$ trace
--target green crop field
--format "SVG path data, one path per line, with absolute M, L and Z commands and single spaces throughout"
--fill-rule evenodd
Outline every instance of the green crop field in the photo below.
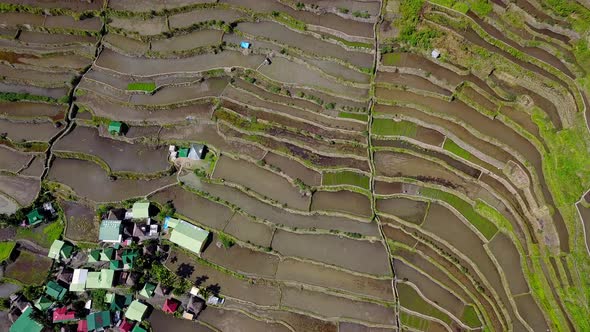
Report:
M 370 179 L 366 176 L 355 172 L 349 171 L 341 171 L 339 172 L 329 172 L 323 173 L 322 178 L 322 185 L 328 186 L 345 185 L 350 185 L 362 188 L 368 190 L 370 186 Z
M 359 113 L 341 112 L 339 112 L 338 116 L 342 118 L 347 118 L 359 120 L 365 122 L 368 120 L 368 116 L 367 114 Z
M 127 87 L 127 90 L 132 91 L 141 91 L 152 92 L 156 89 L 156 85 L 155 82 L 132 82 L 134 83 L 129 83 Z
M 466 160 L 471 160 L 472 156 L 469 152 L 458 145 L 453 141 L 447 137 L 443 146 L 443 149 L 448 151 L 456 155 L 457 156 Z
M 0 262 L 2 262 L 6 261 L 9 257 L 16 245 L 16 242 L 12 241 L 7 241 L 5 242 L 0 242 Z
M 385 136 L 396 136 L 415 137 L 417 130 L 417 126 L 415 123 L 407 121 L 396 121 L 392 119 L 378 118 L 374 118 L 372 125 L 372 134 L 376 135 Z

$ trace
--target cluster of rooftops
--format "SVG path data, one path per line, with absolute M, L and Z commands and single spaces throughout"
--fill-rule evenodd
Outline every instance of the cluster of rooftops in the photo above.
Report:
M 103 330 L 115 324 L 121 332 L 140 332 L 146 330 L 135 322 L 141 322 L 149 310 L 149 305 L 129 294 L 120 294 L 116 292 L 116 285 L 130 286 L 136 283 L 138 276 L 132 279 L 131 270 L 139 256 L 154 254 L 163 249 L 157 244 L 156 249 L 146 246 L 141 248 L 133 244 L 140 244 L 146 240 L 166 237 L 169 241 L 194 253 L 200 255 L 209 237 L 209 232 L 190 223 L 170 216 L 165 218 L 162 227 L 151 216 L 151 204 L 147 201 L 138 201 L 133 204 L 131 209 L 111 209 L 100 223 L 99 240 L 102 244 L 100 248 L 79 251 L 73 244 L 60 240 L 55 240 L 49 249 L 48 257 L 63 265 L 58 274 L 56 280 L 50 280 L 45 286 L 45 293 L 34 302 L 33 307 L 25 301 L 20 310 L 21 314 L 10 328 L 10 332 L 38 332 L 43 330 L 43 326 L 30 317 L 34 309 L 50 314 L 54 323 L 71 323 L 78 322 L 77 331 L 82 332 Z M 109 310 L 88 313 L 84 319 L 78 317 L 73 309 L 59 304 L 65 297 L 68 291 L 78 293 L 97 289 L 112 290 L 106 296 L 104 302 L 109 305 Z M 200 297 L 198 288 L 194 286 L 182 317 L 191 319 L 203 309 L 205 299 Z M 158 284 L 145 282 L 138 295 L 148 300 L 156 295 L 164 295 L 168 292 Z M 162 310 L 169 313 L 175 313 L 182 303 L 172 298 L 166 298 Z M 38 209 L 41 216 L 56 212 L 50 204 Z M 223 304 L 222 299 L 212 296 L 208 300 L 208 304 Z M 87 310 L 91 308 L 90 300 L 86 305 Z M 124 318 L 121 319 L 121 313 L 124 309 Z

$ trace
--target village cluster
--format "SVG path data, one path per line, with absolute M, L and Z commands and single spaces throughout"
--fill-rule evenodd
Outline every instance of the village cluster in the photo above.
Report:
M 199 256 L 210 238 L 210 232 L 182 220 L 166 216 L 161 224 L 152 218 L 152 205 L 147 201 L 138 201 L 129 209 L 118 208 L 112 209 L 102 216 L 99 232 L 99 248 L 83 249 L 62 240 L 55 240 L 51 246 L 48 255 L 54 262 L 54 273 L 44 288 L 44 293 L 37 298 L 30 299 L 21 294 L 11 296 L 10 318 L 14 322 L 9 332 L 40 332 L 51 326 L 62 326 L 68 331 L 87 332 L 109 329 L 122 332 L 138 332 L 147 331 L 145 320 L 153 309 L 160 309 L 166 313 L 191 320 L 196 318 L 206 305 L 223 305 L 224 299 L 193 286 L 186 294 L 172 294 L 172 287 L 159 282 L 145 270 L 144 263 L 157 264 L 167 260 L 171 245 L 176 245 Z M 22 226 L 31 226 L 43 221 L 56 213 L 50 202 L 28 214 Z M 93 301 L 104 302 L 98 307 Z M 31 271 L 31 273 L 44 273 L 44 271 Z

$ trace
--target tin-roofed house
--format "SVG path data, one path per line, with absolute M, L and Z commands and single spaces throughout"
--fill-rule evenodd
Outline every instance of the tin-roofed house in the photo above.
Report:
M 119 220 L 103 220 L 100 225 L 99 232 L 99 241 L 110 243 L 120 243 L 122 239 L 122 222 Z
M 109 124 L 108 128 L 108 132 L 112 135 L 121 135 L 123 132 L 123 123 L 119 121 L 111 121 Z
M 69 288 L 70 291 L 79 292 L 80 292 L 84 291 L 86 287 L 86 283 L 88 276 L 88 270 L 86 269 L 75 269 L 73 275 L 72 281 Z
M 43 213 L 42 209 L 38 208 L 36 208 L 27 214 L 25 222 L 23 226 L 33 226 L 42 222 L 45 221 L 45 216 Z
M 108 269 L 104 269 L 98 272 L 89 272 L 87 277 L 86 284 L 86 289 L 107 289 L 113 287 L 113 283 L 115 271 Z
M 188 156 L 186 156 L 190 159 L 195 160 L 199 160 L 204 159 L 205 156 L 207 152 L 207 148 L 205 145 L 201 144 L 192 144 L 189 150 Z
M 126 311 L 125 314 L 125 318 L 129 320 L 141 322 L 145 316 L 148 308 L 145 304 L 137 300 L 134 300 L 129 306 Z
M 69 259 L 72 255 L 74 248 L 73 246 L 60 240 L 54 240 L 54 241 L 51 246 L 48 255 L 48 257 L 53 259 L 59 261 L 63 259 Z
M 39 323 L 31 318 L 31 314 L 33 310 L 29 305 L 22 313 L 18 318 L 12 325 L 9 330 L 9 332 L 39 332 L 43 330 L 43 326 Z
M 138 201 L 133 204 L 132 209 L 132 215 L 133 219 L 146 219 L 150 217 L 149 212 L 150 206 L 150 202 L 146 201 Z
M 172 233 L 171 231 L 170 241 L 199 255 L 203 249 L 208 239 L 209 235 L 208 231 L 184 221 L 181 220 L 177 222 L 171 223 L 171 219 L 168 223 L 168 227 L 173 228 Z
M 88 315 L 86 320 L 87 322 L 87 331 L 101 331 L 111 326 L 112 324 L 110 311 L 101 311 L 99 312 L 95 312 Z
M 54 281 L 49 281 L 46 286 L 46 290 L 45 292 L 49 297 L 54 299 L 57 300 L 62 300 L 65 295 L 67 291 L 66 289 Z

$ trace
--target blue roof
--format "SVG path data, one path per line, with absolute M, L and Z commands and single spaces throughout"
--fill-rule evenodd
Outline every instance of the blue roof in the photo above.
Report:
M 250 48 L 251 44 L 249 42 L 243 41 L 240 43 L 240 47 L 246 49 Z

